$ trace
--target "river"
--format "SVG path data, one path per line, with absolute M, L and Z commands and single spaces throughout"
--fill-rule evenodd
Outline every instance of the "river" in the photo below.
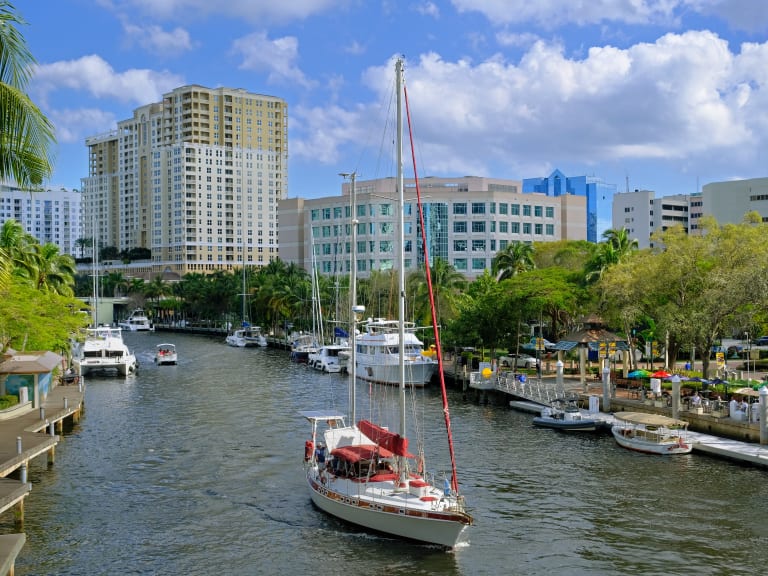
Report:
M 302 456 L 309 425 L 297 414 L 298 410 L 346 405 L 346 376 L 321 374 L 289 361 L 288 352 L 270 349 L 236 349 L 208 337 L 163 333 L 126 334 L 125 338 L 140 360 L 140 373 L 127 379 L 89 378 L 83 418 L 57 446 L 55 465 L 49 469 L 44 458 L 37 458 L 28 472 L 33 488 L 24 505 L 27 542 L 16 564 L 16 575 L 214 574 L 237 575 L 267 574 L 574 575 L 762 574 L 768 561 L 767 471 L 695 454 L 666 458 L 636 454 L 618 447 L 609 436 L 566 434 L 531 426 L 531 415 L 496 406 L 481 406 L 464 400 L 460 392 L 451 392 L 451 412 L 462 491 L 477 524 L 468 529 L 468 542 L 449 552 L 366 533 L 341 523 L 313 508 L 303 479 Z M 428 388 L 422 394 L 436 409 L 425 410 L 428 435 L 437 441 L 443 429 L 437 389 Z M 153 347 L 164 340 L 176 343 L 180 359 L 179 366 L 154 366 Z M 7 514 L 3 518 L 3 532 L 13 531 Z M 364 404 L 368 386 L 359 385 L 358 394 Z

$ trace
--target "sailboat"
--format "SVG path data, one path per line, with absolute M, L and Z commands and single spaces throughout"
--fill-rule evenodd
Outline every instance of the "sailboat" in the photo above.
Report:
M 311 434 L 304 447 L 305 472 L 311 500 L 321 510 L 336 517 L 367 529 L 418 542 L 452 548 L 459 543 L 465 530 L 473 521 L 459 492 L 446 392 L 436 321 L 433 317 L 439 373 L 441 377 L 444 416 L 451 458 L 451 476 L 445 476 L 439 486 L 435 481 L 435 474 L 427 473 L 424 454 L 410 454 L 406 428 L 406 393 L 413 394 L 413 388 L 407 385 L 405 374 L 405 284 L 403 244 L 404 214 L 402 161 L 402 140 L 403 60 L 396 61 L 397 99 L 398 188 L 400 205 L 399 311 L 400 377 L 398 400 L 399 421 L 395 431 L 366 419 L 357 420 L 355 408 L 355 384 L 356 324 L 365 308 L 356 304 L 355 180 L 352 174 L 352 258 L 350 290 L 352 312 L 349 404 L 351 424 L 345 424 L 345 414 L 336 410 L 304 411 L 300 413 L 311 425 Z
M 246 283 L 245 254 L 243 254 L 242 285 L 242 298 L 241 327 L 226 336 L 225 341 L 228 345 L 236 347 L 268 347 L 268 342 L 265 337 L 261 332 L 261 327 L 257 326 L 252 326 L 247 320 L 247 309 L 246 300 L 247 296 L 246 287 Z

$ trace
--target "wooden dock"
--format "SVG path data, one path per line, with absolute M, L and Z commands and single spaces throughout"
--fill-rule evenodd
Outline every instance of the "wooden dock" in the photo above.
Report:
M 75 383 L 54 386 L 40 407 L 23 406 L 0 415 L 0 514 L 13 509 L 17 529 L 23 529 L 24 511 L 24 501 L 32 486 L 27 480 L 27 471 L 30 461 L 46 453 L 49 466 L 55 462 L 55 448 L 59 441 L 65 420 L 75 423 L 80 419 L 84 406 L 85 385 L 80 381 Z M 0 535 L 0 576 L 13 575 L 15 561 L 26 540 L 26 536 L 21 533 Z M 12 474 L 18 475 L 19 479 L 6 477 Z

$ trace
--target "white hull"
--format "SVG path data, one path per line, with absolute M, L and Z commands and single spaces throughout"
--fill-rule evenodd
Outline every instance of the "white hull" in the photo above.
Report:
M 328 485 L 322 484 L 317 478 L 317 468 L 309 468 L 307 476 L 311 498 L 314 504 L 325 512 L 352 524 L 401 538 L 451 548 L 459 542 L 463 531 L 471 522 L 468 516 L 462 512 L 443 508 L 440 499 L 442 493 L 433 488 L 427 497 L 436 500 L 426 501 L 408 492 L 395 492 L 393 482 L 354 482 L 344 479 L 327 480 Z
M 612 429 L 613 435 L 619 445 L 630 450 L 651 454 L 660 455 L 668 455 L 687 454 L 692 451 L 692 444 L 681 439 L 677 439 L 665 441 L 653 441 L 628 434 L 629 429 L 615 426 Z
M 162 345 L 158 345 L 155 356 L 155 362 L 158 366 L 163 365 L 176 365 L 178 360 L 177 353 L 174 346 L 169 344 L 164 344 Z
M 317 352 L 309 353 L 307 361 L 310 367 L 323 372 L 332 373 L 341 373 L 342 367 L 340 353 L 344 351 L 348 351 L 348 347 L 341 345 L 329 345 L 321 347 Z
M 119 375 L 126 376 L 135 372 L 138 368 L 138 363 L 135 356 L 124 343 L 121 336 L 121 329 L 104 326 L 93 329 L 88 329 L 86 340 L 79 346 L 73 358 L 73 363 L 79 375 L 84 376 L 95 372 L 116 371 Z
M 268 343 L 266 339 L 263 335 L 256 333 L 250 333 L 250 335 L 241 330 L 238 330 L 232 334 L 228 335 L 225 340 L 228 345 L 236 347 L 267 347 Z
M 365 381 L 381 384 L 390 385 L 399 385 L 400 380 L 399 373 L 399 368 L 395 357 L 395 363 L 376 363 L 358 358 L 356 373 L 358 378 Z M 428 362 L 418 360 L 414 362 L 407 363 L 405 369 L 405 385 L 413 387 L 422 387 L 429 384 L 437 368 L 437 363 L 432 361 Z

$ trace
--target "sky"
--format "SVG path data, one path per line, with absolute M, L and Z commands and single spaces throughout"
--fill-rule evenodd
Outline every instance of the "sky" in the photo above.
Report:
M 133 110 L 182 85 L 225 86 L 280 97 L 288 102 L 289 197 L 315 198 L 340 194 L 342 172 L 356 171 L 360 180 L 391 176 L 378 172 L 376 157 L 396 56 L 405 57 L 405 78 L 418 153 L 419 177 L 468 175 L 516 179 L 548 176 L 556 167 L 569 176 L 593 175 L 621 191 L 653 189 L 657 196 L 696 192 L 709 182 L 768 176 L 768 0 L 222 0 L 14 0 L 15 7 L 27 24 L 20 28 L 38 65 L 28 93 L 56 127 L 55 171 L 49 185 L 80 189 L 80 179 L 88 175 L 85 138 L 115 129 L 118 121 L 131 118 Z M 610 227 L 610 198 L 599 199 L 599 229 Z

